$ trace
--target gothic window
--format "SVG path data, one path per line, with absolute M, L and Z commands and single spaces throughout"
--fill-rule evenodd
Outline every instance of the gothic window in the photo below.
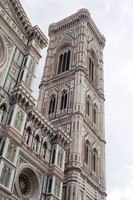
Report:
M 40 180 L 39 175 L 32 165 L 29 165 L 25 163 L 25 165 L 23 162 L 23 165 L 19 167 L 16 178 L 15 179 L 15 186 L 18 198 L 19 199 L 23 199 L 27 200 L 32 199 L 36 199 L 34 200 L 38 199 L 38 196 L 40 196 L 40 191 L 39 182 Z
M 92 154 L 92 169 L 95 173 L 96 172 L 97 164 L 97 151 L 94 147 Z
M 31 187 L 31 183 L 28 176 L 25 174 L 21 173 L 19 176 L 19 182 L 20 190 L 22 194 L 22 195 L 27 196 L 29 195 Z
M 70 64 L 70 58 L 71 54 L 70 49 L 69 51 L 65 51 L 65 52 L 60 54 L 59 59 L 58 70 L 58 74 L 66 71 L 69 70 Z
M 56 150 L 54 148 L 52 156 L 52 162 L 50 163 L 54 164 L 55 162 Z
M 61 101 L 60 110 L 66 109 L 67 105 L 67 91 L 64 91 L 61 97 Z
M 92 83 L 94 80 L 94 63 L 90 57 L 89 62 L 89 79 Z
M 94 107 L 93 112 L 93 121 L 96 125 L 96 109 Z
M 33 149 L 36 153 L 37 152 L 39 141 L 39 135 L 37 135 L 34 137 L 33 144 Z
M 58 152 L 57 163 L 57 165 L 61 168 L 62 168 L 63 158 L 63 150 L 61 148 Z
M 84 154 L 85 158 L 85 163 L 88 164 L 89 163 L 90 151 L 90 144 L 88 140 L 87 140 L 85 144 L 85 156 Z
M 55 104 L 56 102 L 55 95 L 52 95 L 52 96 L 49 103 L 49 110 L 48 114 L 54 113 L 55 109 Z
M 97 122 L 97 106 L 95 104 L 93 107 L 92 120 L 96 125 Z
M 90 114 L 90 104 L 89 100 L 87 100 L 86 105 L 86 112 L 89 117 Z
M 49 179 L 48 189 L 48 193 L 51 193 L 52 189 L 52 178 Z

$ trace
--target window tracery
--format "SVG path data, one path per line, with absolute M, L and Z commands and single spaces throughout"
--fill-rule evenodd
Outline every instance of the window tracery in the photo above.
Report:
M 66 109 L 67 105 L 67 100 L 68 96 L 67 91 L 65 91 L 62 93 L 61 100 L 60 110 Z
M 58 74 L 62 73 L 63 72 L 68 71 L 70 67 L 70 60 L 71 54 L 70 50 L 63 50 L 65 51 L 60 53 L 62 54 L 59 55 L 58 70 Z

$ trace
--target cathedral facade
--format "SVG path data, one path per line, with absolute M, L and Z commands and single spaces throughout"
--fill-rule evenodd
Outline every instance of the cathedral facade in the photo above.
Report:
M 104 114 L 104 89 L 103 66 L 103 50 L 105 43 L 105 39 L 96 26 L 92 19 L 88 10 L 82 9 L 73 15 L 59 22 L 49 26 L 49 38 L 50 38 L 42 80 L 39 87 L 39 95 L 37 103 L 32 94 L 36 72 L 41 55 L 41 49 L 47 46 L 48 40 L 38 26 L 32 26 L 19 0 L 1 0 L 0 3 L 0 200 L 84 200 L 106 200 L 105 147 Z

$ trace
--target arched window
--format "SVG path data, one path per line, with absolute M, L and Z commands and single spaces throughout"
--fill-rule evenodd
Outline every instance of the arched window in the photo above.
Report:
M 90 114 L 90 104 L 89 100 L 87 100 L 86 105 L 86 112 L 89 117 Z
M 93 108 L 92 119 L 95 124 L 97 123 L 97 111 L 96 107 Z
M 70 51 L 68 51 L 67 56 L 66 71 L 69 70 L 70 60 Z
M 85 160 L 85 163 L 88 164 L 89 164 L 89 160 L 90 148 L 90 144 L 88 140 L 87 140 L 85 144 L 85 156 L 84 154 L 85 158 L 84 156 Z
M 58 152 L 57 163 L 57 165 L 61 168 L 62 168 L 63 158 L 63 150 L 61 148 Z
M 70 64 L 70 58 L 71 54 L 70 50 L 66 51 L 64 53 L 60 54 L 59 59 L 58 70 L 58 74 L 66 71 L 69 70 Z
M 61 54 L 59 58 L 59 63 L 58 70 L 58 74 L 61 73 L 62 62 L 63 60 L 63 55 Z
M 52 187 L 52 178 L 50 178 L 49 181 L 48 189 L 48 193 L 51 193 Z
M 61 103 L 60 110 L 66 109 L 67 105 L 67 91 L 64 91 L 61 97 Z
M 55 159 L 56 151 L 54 148 L 52 156 L 52 162 L 50 163 L 54 164 L 55 163 Z
M 95 173 L 96 172 L 97 166 L 97 152 L 96 148 L 94 148 L 92 154 L 92 169 Z
M 91 58 L 89 58 L 89 79 L 92 83 L 94 80 L 94 64 Z
M 49 105 L 49 110 L 48 114 L 54 113 L 55 109 L 55 104 L 56 100 L 54 95 L 53 95 L 50 100 Z

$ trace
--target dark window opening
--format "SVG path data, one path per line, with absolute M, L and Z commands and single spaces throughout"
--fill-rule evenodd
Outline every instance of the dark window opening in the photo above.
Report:
M 52 189 L 52 178 L 49 179 L 49 180 L 48 193 L 50 193 Z
M 86 106 L 86 111 L 89 117 L 90 113 L 90 105 L 89 101 L 87 101 Z
M 60 55 L 59 58 L 58 73 L 58 74 L 66 71 L 69 70 L 70 64 L 70 56 L 71 54 L 69 50 L 68 52 L 64 52 L 66 53 Z
M 49 104 L 49 114 L 54 113 L 55 109 L 55 104 L 56 100 L 55 102 L 55 96 L 52 96 L 52 97 Z
M 66 109 L 67 105 L 67 92 L 65 91 L 62 95 L 61 99 L 61 103 L 60 110 Z
M 96 115 L 96 109 L 94 107 L 93 112 L 93 121 L 96 125 L 97 115 L 96 117 L 97 113 Z
M 55 160 L 56 150 L 54 148 L 52 158 L 52 162 L 50 163 L 54 164 Z
M 92 83 L 94 80 L 94 64 L 92 60 L 90 58 L 89 61 L 89 79 Z

